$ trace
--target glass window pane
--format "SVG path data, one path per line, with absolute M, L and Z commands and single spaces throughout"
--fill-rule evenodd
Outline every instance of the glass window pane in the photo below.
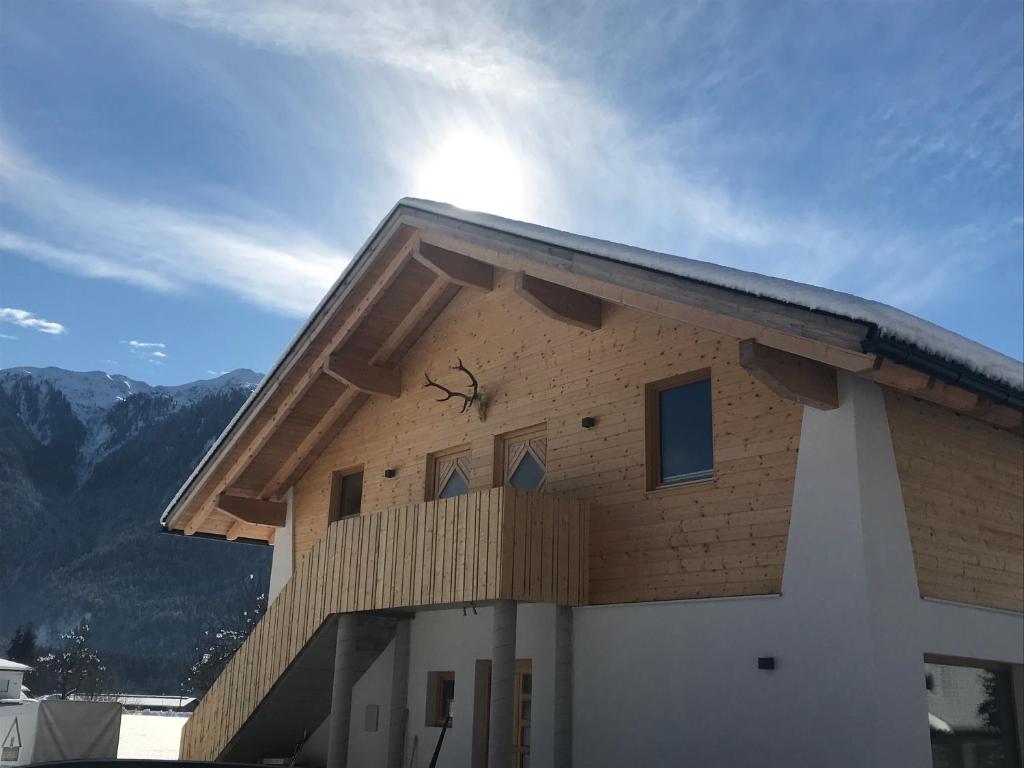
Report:
M 359 515 L 361 508 L 361 502 L 363 478 L 363 472 L 358 472 L 343 477 L 341 491 L 341 516 Z
M 455 470 L 437 496 L 441 499 L 448 498 L 466 493 L 469 489 L 468 484 L 465 479 L 459 471 Z
M 660 450 L 661 456 L 660 477 L 661 483 L 669 483 L 708 473 L 713 470 L 712 416 L 711 411 L 711 381 L 707 379 L 658 392 L 660 417 Z
M 926 680 L 929 726 L 934 766 L 982 766 L 998 768 L 1018 765 L 1010 671 L 935 664 L 926 664 Z
M 524 721 L 531 721 L 531 701 L 527 699 L 521 702 L 521 706 L 520 719 Z
M 532 690 L 532 673 L 522 673 L 522 681 L 521 685 L 523 694 L 527 695 L 531 694 Z
M 544 478 L 544 470 L 528 450 L 521 460 L 509 479 L 509 484 L 514 487 L 526 490 L 537 490 L 540 486 Z

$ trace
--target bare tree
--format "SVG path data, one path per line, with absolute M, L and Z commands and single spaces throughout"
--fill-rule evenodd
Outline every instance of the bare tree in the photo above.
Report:
M 181 686 L 184 691 L 197 695 L 205 693 L 221 673 L 226 665 L 260 620 L 266 609 L 268 595 L 258 585 L 254 576 L 250 574 L 248 587 L 241 612 L 225 620 L 215 628 L 204 630 L 193 647 L 191 659 Z
M 82 697 L 92 697 L 96 695 L 102 682 L 106 668 L 98 654 L 91 646 L 91 628 L 83 619 L 75 628 L 59 635 L 57 646 L 38 658 L 41 676 L 46 681 L 45 685 L 59 695 L 61 699 L 66 699 L 72 694 Z

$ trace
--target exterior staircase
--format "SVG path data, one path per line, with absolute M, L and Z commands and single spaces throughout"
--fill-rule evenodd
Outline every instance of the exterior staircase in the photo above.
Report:
M 204 697 L 182 732 L 180 760 L 252 761 L 261 757 L 290 756 L 311 730 L 329 713 L 337 613 L 361 612 L 359 677 L 391 640 L 397 616 L 414 608 L 505 600 L 581 605 L 588 601 L 587 555 L 589 546 L 589 507 L 578 499 L 501 487 L 359 515 L 335 522 L 296 567 L 291 578 Z

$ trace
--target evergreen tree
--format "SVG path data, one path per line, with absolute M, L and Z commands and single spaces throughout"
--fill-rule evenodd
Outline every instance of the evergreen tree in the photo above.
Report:
M 34 667 L 38 659 L 37 637 L 32 623 L 17 626 L 6 651 L 6 659 Z M 35 683 L 35 671 L 26 673 L 24 677 L 24 684 L 31 689 Z

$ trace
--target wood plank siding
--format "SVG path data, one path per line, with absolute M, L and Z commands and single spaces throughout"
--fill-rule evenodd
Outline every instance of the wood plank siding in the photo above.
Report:
M 948 409 L 886 389 L 886 402 L 921 596 L 1024 612 L 1024 444 L 1018 435 L 957 414 Z
M 592 602 L 600 603 L 770 593 L 780 590 L 803 408 L 777 396 L 740 367 L 736 339 L 629 308 L 606 304 L 600 330 L 584 330 L 545 315 L 514 293 L 514 275 L 500 271 L 493 292 L 461 292 L 404 357 L 401 398 L 371 397 L 335 436 L 295 486 L 295 557 L 300 559 L 327 531 L 331 473 L 341 467 L 364 467 L 363 509 L 379 509 L 423 500 L 430 455 L 469 445 L 470 486 L 480 490 L 500 481 L 501 437 L 531 427 L 545 427 L 547 449 L 545 490 L 594 502 L 589 564 Z M 712 376 L 715 479 L 683 488 L 648 492 L 645 483 L 644 390 L 649 382 L 700 369 L 710 369 Z M 486 419 L 435 400 L 437 391 L 422 388 L 424 373 L 451 386 L 461 386 L 466 377 L 449 369 L 459 357 L 476 374 L 486 401 Z M 580 427 L 584 415 L 597 418 L 593 430 Z M 388 467 L 397 471 L 394 478 L 383 477 Z
M 509 599 L 570 605 L 586 604 L 589 595 L 585 569 L 580 564 L 588 545 L 588 511 L 586 503 L 560 495 L 530 493 L 510 488 L 494 488 L 444 500 L 415 503 L 344 519 L 330 525 L 328 533 L 310 547 L 282 591 L 207 693 L 183 730 L 180 759 L 216 760 L 293 660 L 331 614 Z

